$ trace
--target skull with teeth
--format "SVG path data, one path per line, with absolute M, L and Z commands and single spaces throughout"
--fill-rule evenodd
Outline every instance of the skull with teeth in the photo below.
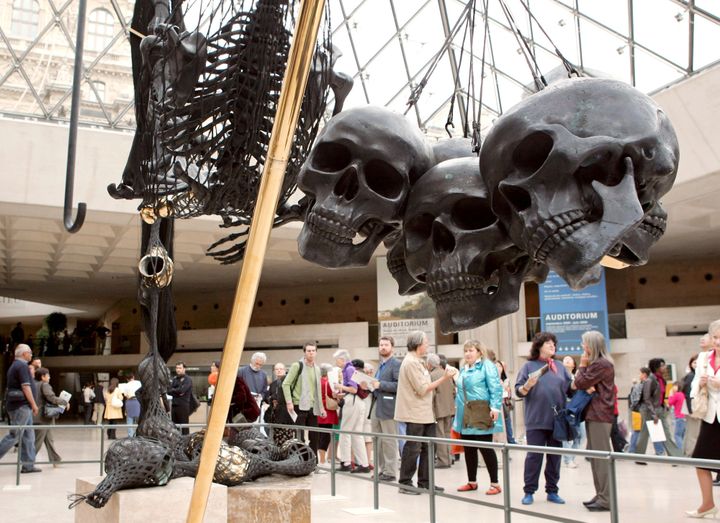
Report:
M 366 266 L 379 243 L 390 233 L 399 227 L 410 187 L 432 164 L 432 152 L 419 129 L 402 116 L 380 107 L 367 106 L 342 112 L 330 119 L 299 172 L 298 185 L 311 201 L 298 242 L 300 255 L 307 260 L 329 268 Z
M 515 247 L 491 210 L 489 195 L 478 169 L 476 158 L 460 158 L 442 162 L 423 175 L 411 191 L 403 227 L 407 269 L 416 280 L 426 282 L 428 294 L 436 304 L 442 332 L 450 332 L 474 328 L 518 309 L 520 286 L 530 264 L 529 256 Z
M 673 184 L 677 171 L 679 154 L 677 138 L 668 118 L 653 100 L 630 86 L 614 80 L 583 78 L 559 82 L 522 101 L 497 120 L 484 142 L 480 157 L 481 171 L 491 195 L 493 209 L 517 246 L 529 253 L 533 259 L 555 270 L 574 288 L 580 288 L 588 281 L 587 273 L 633 229 L 641 223 L 644 215 Z

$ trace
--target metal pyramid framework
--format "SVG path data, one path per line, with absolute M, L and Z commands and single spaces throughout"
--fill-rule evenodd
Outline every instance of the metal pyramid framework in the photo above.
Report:
M 720 61 L 720 4 L 713 0 L 504 0 L 544 74 L 560 65 L 551 43 L 538 29 L 542 25 L 567 59 L 580 69 L 592 68 L 632 84 L 646 92 L 652 92 L 705 69 Z M 410 96 L 467 4 L 461 0 L 329 0 L 327 4 L 332 20 L 334 42 L 344 53 L 335 68 L 351 74 L 357 83 L 345 107 L 368 104 L 383 105 L 402 113 Z M 68 121 L 77 10 L 77 0 L 0 0 L 4 4 L 0 14 L 0 114 L 54 121 Z M 476 1 L 474 53 L 469 57 L 467 41 L 463 46 L 463 34 L 458 34 L 440 61 L 419 102 L 410 110 L 420 126 L 431 134 L 443 135 L 451 98 L 467 99 L 470 65 L 479 76 L 485 16 L 489 22 L 492 53 L 486 53 L 482 127 L 528 92 L 533 79 L 498 0 Z M 90 0 L 88 10 L 81 119 L 82 124 L 122 129 L 134 128 L 132 77 L 128 28 L 134 4 L 131 0 Z M 523 3 L 531 10 L 538 23 L 531 23 Z

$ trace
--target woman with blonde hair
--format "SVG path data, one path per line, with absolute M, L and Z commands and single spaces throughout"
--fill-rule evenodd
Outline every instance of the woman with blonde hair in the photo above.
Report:
M 611 451 L 610 438 L 611 429 L 615 418 L 614 410 L 615 402 L 614 366 L 611 358 L 607 352 L 604 335 L 597 331 L 589 331 L 582 335 L 582 346 L 584 351 L 581 357 L 575 377 L 574 384 L 576 388 L 586 390 L 594 387 L 595 392 L 586 410 L 585 418 L 587 437 L 587 450 Z M 609 511 L 609 468 L 607 460 L 591 459 L 591 465 L 596 495 L 590 500 L 583 503 L 589 511 Z
M 502 417 L 503 388 L 496 365 L 486 356 L 485 348 L 479 341 L 473 340 L 466 341 L 463 348 L 465 365 L 457 381 L 457 393 L 455 398 L 456 412 L 453 429 L 461 435 L 462 439 L 474 441 L 492 442 L 493 434 L 503 432 Z M 496 495 L 502 491 L 498 479 L 498 463 L 495 451 L 490 448 L 479 448 L 466 446 L 464 450 L 468 482 L 457 489 L 461 492 L 477 490 L 478 449 L 487 467 L 490 478 L 490 487 L 484 494 L 489 495 Z M 463 419 L 466 402 L 481 400 L 488 402 L 493 425 L 488 429 L 466 426 Z
M 710 323 L 709 330 L 712 344 L 710 350 L 699 354 L 691 389 L 691 397 L 695 399 L 700 393 L 707 394 L 707 411 L 702 419 L 700 430 L 692 458 L 720 460 L 720 394 L 720 319 Z M 685 512 L 689 518 L 697 518 L 714 517 L 718 510 L 714 503 L 712 474 L 710 469 L 698 468 L 696 470 L 702 497 L 702 503 L 698 509 Z
M 110 381 L 109 388 L 104 392 L 106 407 L 104 413 L 104 418 L 109 425 L 119 424 L 123 418 L 123 394 L 119 387 L 119 379 L 114 377 Z M 108 427 L 107 432 L 108 439 L 112 440 L 116 439 L 116 429 Z

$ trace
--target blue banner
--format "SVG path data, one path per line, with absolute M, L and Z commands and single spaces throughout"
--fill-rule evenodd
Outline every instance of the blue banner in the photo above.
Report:
M 580 354 L 584 351 L 581 346 L 581 337 L 583 333 L 592 330 L 596 330 L 604 334 L 609 351 L 610 346 L 605 279 L 604 269 L 599 283 L 589 286 L 582 290 L 576 291 L 570 288 L 566 282 L 555 272 L 550 271 L 545 283 L 539 286 L 539 293 L 541 324 L 541 330 L 556 334 L 558 341 L 557 354 Z

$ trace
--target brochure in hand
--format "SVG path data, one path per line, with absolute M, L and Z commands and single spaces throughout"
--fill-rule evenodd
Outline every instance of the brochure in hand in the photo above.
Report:
M 545 374 L 548 370 L 548 364 L 545 364 L 540 368 L 528 374 L 528 379 L 534 378 L 538 378 Z

